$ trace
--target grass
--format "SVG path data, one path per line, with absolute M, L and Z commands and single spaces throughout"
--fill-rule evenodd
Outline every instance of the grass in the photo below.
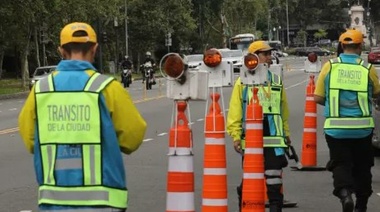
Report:
M 0 79 L 0 95 L 7 94 L 12 94 L 22 92 L 26 90 L 22 88 L 22 80 L 20 79 Z

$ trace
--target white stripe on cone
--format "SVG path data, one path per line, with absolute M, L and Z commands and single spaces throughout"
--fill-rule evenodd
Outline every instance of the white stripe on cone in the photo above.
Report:
M 226 168 L 204 168 L 204 175 L 226 175 Z
M 168 169 L 169 172 L 192 172 L 194 171 L 193 164 L 193 156 L 180 156 L 176 155 L 178 156 L 169 156 L 169 160 Z
M 227 206 L 228 202 L 228 200 L 226 199 L 204 199 L 206 198 L 202 199 L 202 205 L 205 206 Z
M 166 211 L 179 212 L 184 211 L 188 212 L 193 211 L 195 211 L 194 204 L 194 192 L 168 192 L 167 194 Z

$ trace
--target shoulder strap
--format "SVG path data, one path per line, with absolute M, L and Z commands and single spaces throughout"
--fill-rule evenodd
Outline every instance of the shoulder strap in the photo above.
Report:
M 90 78 L 85 87 L 84 91 L 87 91 L 99 93 L 101 91 L 111 82 L 115 79 L 114 78 L 109 76 L 103 75 L 98 73 L 94 73 Z
M 35 93 L 39 93 L 48 92 L 54 91 L 53 81 L 53 77 L 52 74 L 48 75 L 48 76 L 37 81 L 35 85 Z

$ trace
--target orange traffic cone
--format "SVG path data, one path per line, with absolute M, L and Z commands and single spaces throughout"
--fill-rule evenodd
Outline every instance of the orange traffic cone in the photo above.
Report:
M 310 79 L 306 89 L 305 117 L 304 118 L 304 130 L 303 135 L 302 152 L 301 161 L 302 167 L 292 167 L 293 169 L 307 171 L 320 171 L 325 170 L 325 167 L 318 167 L 317 164 L 317 106 L 314 100 L 314 89 L 315 91 L 314 75 L 310 75 Z
M 202 212 L 228 212 L 227 199 L 227 184 L 226 161 L 225 134 L 225 127 L 224 116 L 218 102 L 220 96 L 217 92 L 210 95 L 212 100 L 209 110 L 209 112 L 206 116 L 205 121 L 205 137 L 204 160 L 203 192 L 202 205 Z
M 259 212 L 265 212 L 265 190 L 264 167 L 263 144 L 263 114 L 262 107 L 259 103 L 259 100 L 257 95 L 258 91 L 258 88 L 254 88 L 254 94 L 249 105 L 247 106 L 246 115 L 246 128 L 245 147 L 243 167 L 243 179 L 242 202 L 241 208 L 243 212 L 252 212 L 250 211 Z
M 169 151 L 168 175 L 167 178 L 167 189 L 166 212 L 195 212 L 194 201 L 194 172 L 193 168 L 192 139 L 191 133 L 185 113 L 188 104 L 184 101 L 175 101 L 176 111 L 176 118 L 170 130 Z

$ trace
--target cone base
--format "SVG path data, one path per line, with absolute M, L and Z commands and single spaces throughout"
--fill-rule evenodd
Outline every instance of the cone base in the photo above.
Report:
M 299 203 L 288 200 L 284 200 L 283 204 L 283 208 L 288 208 L 297 207 L 297 204 Z M 269 208 L 269 203 L 270 202 L 266 201 L 265 206 L 267 208 Z
M 296 167 L 298 166 L 291 166 L 291 169 L 294 171 L 325 171 L 326 169 L 326 167 L 318 166 L 304 166 L 301 168 Z

